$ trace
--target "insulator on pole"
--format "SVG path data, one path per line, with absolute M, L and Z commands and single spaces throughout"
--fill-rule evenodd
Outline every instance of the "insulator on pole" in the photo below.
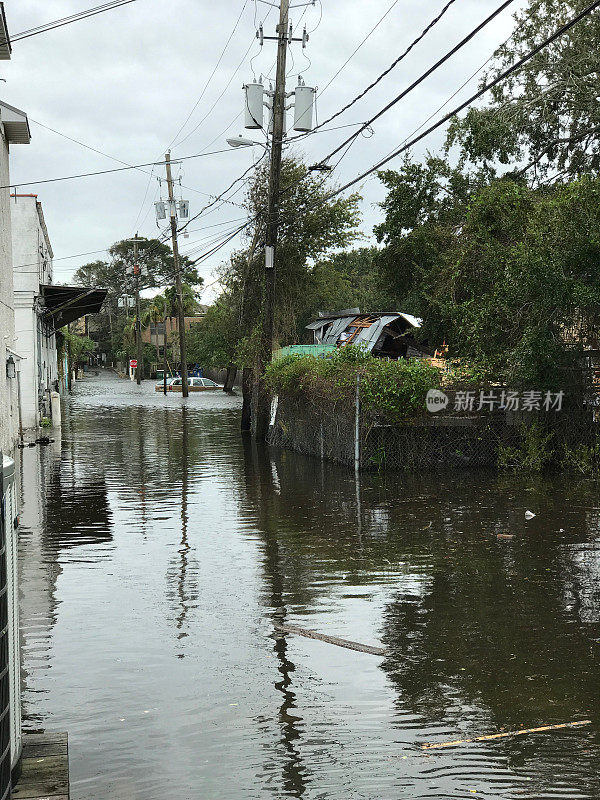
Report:
M 263 113 L 264 85 L 258 81 L 244 85 L 245 101 L 245 129 L 263 129 Z
M 294 123 L 293 127 L 295 131 L 306 132 L 311 131 L 313 127 L 313 113 L 316 88 L 306 86 L 301 76 L 298 77 L 298 85 L 295 90 L 294 115 Z

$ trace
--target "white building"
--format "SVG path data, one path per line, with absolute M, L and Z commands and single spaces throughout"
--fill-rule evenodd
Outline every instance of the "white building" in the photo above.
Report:
M 13 294 L 13 270 L 9 178 L 9 147 L 13 144 L 28 144 L 30 140 L 29 124 L 25 113 L 0 101 L 0 186 L 5 188 L 0 189 L 0 397 L 0 448 L 4 453 L 11 454 L 16 443 L 19 427 L 18 369 L 20 368 L 20 354 L 15 332 Z M 6 58 L 2 51 L 10 50 L 7 44 L 0 44 L 0 58 Z M 2 41 L 6 41 L 6 37 L 2 36 Z M 0 37 L 2 27 L 0 23 Z
M 14 453 L 19 427 L 19 405 L 18 374 L 21 361 L 15 337 L 13 295 L 13 270 L 10 201 L 9 149 L 12 144 L 28 144 L 31 138 L 26 113 L 0 101 L 0 450 L 2 454 L 0 458 L 0 800 L 10 797 L 13 770 L 17 769 L 21 754 L 21 733 L 20 670 L 16 549 L 17 542 L 15 524 L 17 513 L 17 491 L 14 459 L 10 458 Z M 10 59 L 11 49 L 3 3 L 0 2 L 0 60 Z
M 12 233 L 15 327 L 17 348 L 22 358 L 19 380 L 22 426 L 24 430 L 37 428 L 43 418 L 49 417 L 51 413 L 51 392 L 55 390 L 57 378 L 57 350 L 53 319 L 45 315 L 45 306 L 42 299 L 43 287 L 52 284 L 52 263 L 53 253 L 45 223 L 41 204 L 34 194 L 11 195 L 10 206 Z

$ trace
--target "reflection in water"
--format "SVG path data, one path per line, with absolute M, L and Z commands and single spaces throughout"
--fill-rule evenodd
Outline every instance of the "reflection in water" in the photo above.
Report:
M 238 435 L 239 400 L 224 396 L 167 397 L 108 376 L 84 381 L 65 413 L 62 450 L 25 450 L 22 467 L 26 504 L 22 517 L 20 557 L 27 727 L 70 731 L 73 800 L 156 800 L 169 797 L 344 799 L 484 797 L 498 799 L 600 798 L 599 682 L 600 622 L 600 512 L 595 485 L 558 480 L 528 481 L 513 477 L 362 475 L 288 452 L 271 452 Z M 592 717 L 593 726 L 424 754 L 419 744 L 573 719 Z M 288 621 L 363 642 L 386 644 L 388 656 L 382 659 L 275 632 L 274 624 Z M 523 518 L 526 507 L 538 513 L 529 523 Z
M 194 550 L 189 541 L 188 526 L 188 486 L 190 465 L 189 460 L 189 446 L 188 442 L 189 428 L 188 409 L 184 406 L 181 411 L 181 457 L 180 461 L 181 477 L 181 537 L 177 556 L 171 560 L 171 564 L 168 574 L 169 590 L 168 594 L 175 603 L 177 639 L 183 645 L 183 641 L 188 635 L 186 622 L 191 606 L 198 599 L 197 564 L 193 556 Z M 185 654 L 182 649 L 178 654 L 178 658 L 184 658 Z
M 244 450 L 245 486 L 248 495 L 258 512 L 258 523 L 265 545 L 263 567 L 267 585 L 268 603 L 274 625 L 284 625 L 287 617 L 284 595 L 284 578 L 278 541 L 277 516 L 273 513 L 272 500 L 278 493 L 273 488 L 273 465 L 265 448 L 256 444 L 249 436 L 244 436 L 243 443 Z M 281 732 L 281 743 L 287 756 L 283 764 L 281 785 L 285 793 L 293 797 L 303 797 L 306 788 L 304 779 L 301 755 L 296 743 L 300 736 L 301 717 L 293 713 L 297 707 L 292 678 L 295 666 L 288 656 L 287 635 L 275 629 L 272 634 L 280 678 L 273 684 L 282 697 L 278 715 Z

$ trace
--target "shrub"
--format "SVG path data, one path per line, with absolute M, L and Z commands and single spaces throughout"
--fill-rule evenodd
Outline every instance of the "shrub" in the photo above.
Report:
M 355 346 L 348 346 L 334 352 L 329 358 L 321 359 L 310 356 L 288 356 L 271 363 L 265 371 L 266 382 L 272 392 L 282 396 L 294 397 L 304 396 L 309 401 L 324 404 L 334 404 L 341 401 L 351 403 L 355 395 L 357 375 L 360 381 L 360 398 L 363 409 L 388 421 L 399 421 L 425 413 L 425 396 L 429 389 L 439 387 L 441 382 L 439 370 L 417 360 L 407 360 L 392 361 L 375 358 L 363 349 Z
M 517 446 L 500 446 L 498 452 L 498 467 L 502 469 L 518 469 L 523 472 L 530 473 L 540 473 L 547 467 L 553 455 L 551 444 L 553 433 L 545 433 L 543 426 L 537 420 L 531 424 L 521 426 L 519 430 L 519 441 Z

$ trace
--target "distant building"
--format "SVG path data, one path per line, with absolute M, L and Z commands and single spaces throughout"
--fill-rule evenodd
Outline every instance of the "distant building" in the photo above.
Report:
M 174 353 L 174 357 L 178 358 L 179 348 L 178 335 L 178 321 L 177 317 L 167 317 L 165 321 L 152 323 L 142 331 L 142 341 L 155 347 L 159 358 L 163 358 L 163 349 L 165 341 L 165 332 L 167 342 Z M 204 314 L 184 317 L 185 329 L 187 332 L 196 324 L 200 323 L 204 318 Z
M 358 346 L 378 357 L 384 357 L 395 359 L 427 356 L 431 354 L 426 346 L 417 341 L 414 334 L 421 326 L 421 320 L 409 314 L 398 312 L 381 312 L 361 313 L 357 307 L 333 313 L 321 312 L 318 319 L 305 327 L 313 333 L 314 345 L 332 345 L 339 348 L 350 344 Z

